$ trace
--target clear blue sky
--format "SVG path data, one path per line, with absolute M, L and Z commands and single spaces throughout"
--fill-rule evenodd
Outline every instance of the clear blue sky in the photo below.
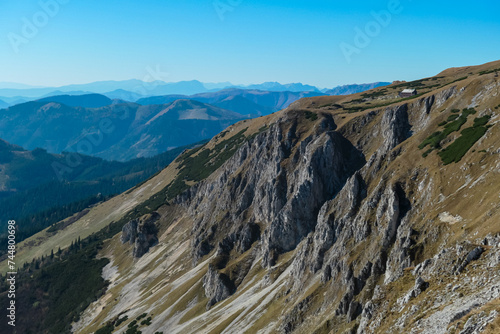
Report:
M 0 82 L 13 82 L 49 86 L 105 80 L 144 79 L 148 68 L 159 68 L 170 75 L 161 77 L 164 81 L 197 80 L 208 82 L 230 81 L 236 84 L 260 83 L 265 81 L 300 82 L 325 87 L 331 87 L 341 84 L 414 79 L 435 74 L 448 67 L 478 64 L 500 59 L 500 4 L 496 1 L 458 1 L 400 0 L 402 11 L 393 15 L 389 24 L 372 34 L 369 45 L 358 49 L 348 62 L 340 47 L 342 42 L 354 46 L 355 28 L 365 29 L 375 19 L 370 12 L 386 10 L 390 1 L 248 0 L 70 0 L 60 6 L 57 14 L 45 21 L 39 1 L 29 0 L 3 0 L 0 4 Z M 41 25 L 37 33 L 23 34 L 23 18 Z M 233 10 L 223 12 L 223 21 L 215 8 L 216 4 L 224 4 Z M 11 40 L 14 35 L 25 38 L 21 44 L 17 38 L 18 54 L 14 51 Z

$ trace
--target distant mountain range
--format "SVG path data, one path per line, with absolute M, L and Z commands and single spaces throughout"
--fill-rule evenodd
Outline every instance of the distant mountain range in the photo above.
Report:
M 138 100 L 144 97 L 145 96 L 140 95 L 140 94 L 127 91 L 123 89 L 118 89 L 113 91 L 105 93 L 104 95 L 112 99 L 119 99 L 133 102 Z
M 237 113 L 251 117 L 266 115 L 288 107 L 292 103 L 302 98 L 307 97 L 319 96 L 324 94 L 317 92 L 289 92 L 291 91 L 277 92 L 231 88 L 214 92 L 197 94 L 189 96 L 181 95 L 171 95 L 157 96 L 139 99 L 137 103 L 143 105 L 149 105 L 169 103 L 179 99 L 188 99 L 210 104 L 237 112 Z
M 72 85 L 56 88 L 0 88 L 0 94 L 11 96 L 0 99 L 0 137 L 28 149 L 43 148 L 52 153 L 60 153 L 64 151 L 83 151 L 90 155 L 106 159 L 124 161 L 139 157 L 153 156 L 169 149 L 208 139 L 230 125 L 244 119 L 267 115 L 285 108 L 301 98 L 333 94 L 349 94 L 388 84 L 381 82 L 370 84 L 342 86 L 322 93 L 318 88 L 300 83 L 283 85 L 276 82 L 271 82 L 239 88 L 231 88 L 209 91 L 200 81 L 189 81 L 174 83 L 153 82 L 147 84 L 138 80 L 106 81 L 80 85 Z M 107 135 L 98 127 L 102 121 L 109 122 L 112 129 Z M 144 97 L 141 93 L 134 92 L 142 89 L 149 94 L 158 93 L 158 95 Z M 97 138 L 98 144 L 88 144 L 93 135 Z M 29 97 L 41 94 L 40 98 Z M 10 83 L 9 87 L 20 87 Z M 214 88 L 218 84 L 209 84 Z
M 52 153 L 60 153 L 64 151 L 75 151 L 105 159 L 123 161 L 141 157 L 149 157 L 166 151 L 171 148 L 187 145 L 212 137 L 230 125 L 248 117 L 232 111 L 193 100 L 178 100 L 164 104 L 142 106 L 135 103 L 120 103 L 110 104 L 111 100 L 101 95 L 92 95 L 82 96 L 61 96 L 21 104 L 0 110 L 0 137 L 10 142 L 28 149 L 43 148 Z
M 321 90 L 315 86 L 307 85 L 300 83 L 281 84 L 277 82 L 266 82 L 261 84 L 256 84 L 245 86 L 233 86 L 231 87 L 238 88 L 256 90 L 261 90 L 279 92 L 283 92 L 287 91 L 292 92 L 321 92 Z
M 67 151 L 77 151 L 104 159 L 124 161 L 140 157 L 147 157 L 162 153 L 172 148 L 187 145 L 210 138 L 232 124 L 244 119 L 267 115 L 287 107 L 300 98 L 325 95 L 317 92 L 274 92 L 238 89 L 227 89 L 221 91 L 191 95 L 165 95 L 139 99 L 136 103 L 110 98 L 102 94 L 68 95 L 53 96 L 19 104 L 0 110 L 0 137 L 10 142 L 28 149 L 42 148 L 57 154 Z
M 23 84 L 10 82 L 0 82 L 0 89 L 25 89 L 40 88 L 44 88 L 41 86 L 36 86 Z
M 283 84 L 276 82 L 266 82 L 261 84 L 243 85 L 234 85 L 228 82 L 222 83 L 203 83 L 197 80 L 168 83 L 162 81 L 146 82 L 135 79 L 122 81 L 103 81 L 84 84 L 76 84 L 57 87 L 39 87 L 10 83 L 0 83 L 0 99 L 10 105 L 12 105 L 40 98 L 58 95 L 82 95 L 92 93 L 104 94 L 112 99 L 121 99 L 133 102 L 141 98 L 153 96 L 172 95 L 192 95 L 204 93 L 214 92 L 231 88 L 249 90 L 259 90 L 273 92 L 309 92 L 324 93 L 330 95 L 337 95 L 337 93 L 358 92 L 389 83 L 380 83 L 356 85 L 340 86 L 333 89 L 321 89 L 315 86 L 298 83 Z
M 375 82 L 377 83 L 361 84 L 356 84 L 339 86 L 329 90 L 323 90 L 323 92 L 327 95 L 349 95 L 363 92 L 372 89 L 383 86 L 386 86 L 392 84 L 389 82 Z

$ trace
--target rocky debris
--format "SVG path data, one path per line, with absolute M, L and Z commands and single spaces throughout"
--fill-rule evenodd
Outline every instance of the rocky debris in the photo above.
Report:
M 155 222 L 159 220 L 160 216 L 157 212 L 152 212 L 154 213 L 144 215 L 138 219 L 131 220 L 122 228 L 121 243 L 129 243 L 134 245 L 133 254 L 134 258 L 139 258 L 149 251 L 150 248 L 158 243 L 158 235 L 157 237 L 158 230 Z
M 431 277 L 438 272 L 444 275 L 456 275 L 462 271 L 470 262 L 478 259 L 484 251 L 484 247 L 480 246 L 475 247 L 469 242 L 463 242 L 451 247 L 442 249 L 435 254 L 433 258 L 427 259 L 415 267 L 412 272 L 414 276 L 420 276 L 426 279 Z M 491 255 L 492 266 L 496 265 L 494 251 Z M 486 255 L 490 257 L 489 251 Z
M 407 304 L 410 300 L 411 299 L 417 297 L 429 287 L 429 283 L 424 281 L 420 276 L 416 278 L 414 287 L 403 297 L 399 300 L 398 299 L 398 304 L 402 306 Z
M 412 272 L 413 275 L 416 276 L 421 276 L 424 271 L 428 266 L 432 264 L 432 259 L 427 259 L 422 262 L 418 264 Z
M 462 272 L 469 263 L 478 259 L 484 251 L 484 247 L 478 246 L 468 253 L 468 254 L 461 264 L 456 268 L 455 274 L 458 274 Z
M 482 256 L 484 256 L 488 267 L 492 268 L 496 267 L 500 265 L 500 252 L 496 250 L 500 249 L 500 234 L 499 234 L 495 236 L 489 235 L 481 241 L 481 244 L 485 246 L 490 246 L 490 248 L 494 250 L 492 251 L 483 253 Z
M 484 312 L 478 313 L 480 314 L 473 315 L 469 318 L 465 324 L 463 330 L 458 334 L 478 334 L 483 332 L 489 324 L 495 320 L 499 313 L 496 309 L 487 314 Z
M 211 264 L 210 264 L 207 272 L 203 279 L 203 287 L 205 291 L 205 294 L 209 300 L 206 306 L 206 309 L 209 310 L 212 306 L 221 301 L 227 298 L 233 294 L 236 290 L 234 284 L 227 275 L 218 272 L 218 270 Z
M 450 324 L 468 315 L 471 311 L 480 307 L 481 306 L 479 303 L 475 303 L 466 308 L 461 310 L 453 315 L 449 322 Z

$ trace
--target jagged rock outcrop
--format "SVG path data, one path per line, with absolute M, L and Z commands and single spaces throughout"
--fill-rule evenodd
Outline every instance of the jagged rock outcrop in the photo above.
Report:
M 402 219 L 410 209 L 410 205 L 400 184 L 389 187 L 382 180 L 367 198 L 367 191 L 364 178 L 370 178 L 369 163 L 353 175 L 334 199 L 329 201 L 324 204 L 318 216 L 318 222 L 313 237 L 313 249 L 309 257 L 312 261 L 306 259 L 296 260 L 311 263 L 310 269 L 314 272 L 324 268 L 323 277 L 331 279 L 334 272 L 342 272 L 334 269 L 338 267 L 338 259 L 346 256 L 349 251 L 345 246 L 353 236 L 356 243 L 363 242 L 373 231 L 380 235 L 382 253 L 394 243 Z M 376 151 L 370 160 L 371 162 L 375 159 L 380 161 L 392 149 L 408 138 L 410 131 L 408 120 L 407 108 L 405 105 L 397 108 L 388 108 L 382 118 L 381 125 L 377 132 L 387 134 L 380 149 Z M 386 254 L 373 254 L 372 262 L 376 264 L 381 256 L 385 258 Z M 381 271 L 385 271 L 385 260 L 381 269 Z M 303 270 L 297 270 L 297 277 L 301 276 L 298 271 Z M 296 267 L 302 267 L 297 262 Z M 375 265 L 373 270 L 377 270 Z
M 207 311 L 215 304 L 225 299 L 230 296 L 234 293 L 236 289 L 233 282 L 229 278 L 227 275 L 218 272 L 214 266 L 210 264 L 207 272 L 203 279 L 203 286 L 206 295 L 209 300 L 206 306 Z
M 429 286 L 429 283 L 424 281 L 420 276 L 416 278 L 414 287 L 403 297 L 397 302 L 401 305 L 404 305 L 408 303 L 411 299 L 416 297 L 426 290 Z
M 157 237 L 158 230 L 155 223 L 159 220 L 160 216 L 157 212 L 155 212 L 142 216 L 141 218 L 132 220 L 126 224 L 122 229 L 121 241 L 124 243 L 128 242 L 134 245 L 133 251 L 132 253 L 135 258 L 139 258 L 148 252 L 149 248 L 157 244 L 158 242 L 158 235 Z
M 457 274 L 463 271 L 468 264 L 473 261 L 479 259 L 479 258 L 484 251 L 484 247 L 478 246 L 468 253 L 465 259 L 460 264 L 455 271 Z
M 296 120 L 285 118 L 246 144 L 226 163 L 223 171 L 215 178 L 202 183 L 197 187 L 193 197 L 184 198 L 181 200 L 189 203 L 189 210 L 195 217 L 200 212 L 207 212 L 195 224 L 193 229 L 194 239 L 194 256 L 195 262 L 215 248 L 212 240 L 219 239 L 215 236 L 221 232 L 233 236 L 231 244 L 238 244 L 240 251 L 245 251 L 255 240 L 260 239 L 260 243 L 264 266 L 272 266 L 277 255 L 292 250 L 315 227 L 317 214 L 322 204 L 336 194 L 342 187 L 350 176 L 365 163 L 362 154 L 352 146 L 350 142 L 334 130 L 336 126 L 332 119 L 325 118 L 312 133 L 299 141 L 300 134 L 296 127 Z M 261 225 L 260 230 L 247 228 L 246 217 L 250 217 L 250 226 Z M 243 169 L 244 173 L 234 173 Z M 228 203 L 238 203 L 232 207 Z

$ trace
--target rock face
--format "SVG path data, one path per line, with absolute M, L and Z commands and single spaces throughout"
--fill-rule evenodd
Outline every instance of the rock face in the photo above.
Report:
M 218 246 L 211 241 L 224 239 L 229 251 L 237 244 L 241 252 L 247 250 L 254 241 L 260 239 L 264 266 L 272 266 L 278 255 L 291 250 L 314 228 L 318 211 L 323 203 L 334 196 L 343 186 L 347 180 L 364 162 L 363 155 L 338 133 L 334 131 L 336 126 L 332 119 L 326 119 L 306 137 L 299 140 L 300 134 L 297 130 L 297 121 L 288 116 L 241 148 L 225 165 L 224 171 L 214 179 L 203 183 L 191 190 L 191 198 L 183 198 L 183 203 L 189 204 L 189 211 L 196 217 L 198 212 L 207 212 L 198 218 L 193 229 L 195 262 Z M 265 229 L 257 230 L 256 224 L 264 225 Z M 242 169 L 246 171 L 239 173 L 235 172 Z M 226 234 L 223 238 L 221 232 Z
M 468 253 L 466 257 L 456 270 L 457 274 L 462 272 L 469 263 L 475 260 L 479 259 L 479 258 L 484 251 L 484 247 L 478 246 Z
M 208 271 L 203 280 L 203 285 L 205 293 L 209 300 L 206 306 L 207 311 L 215 304 L 225 299 L 230 296 L 234 293 L 236 289 L 233 283 L 226 275 L 218 272 L 213 265 L 209 265 Z
M 138 259 L 148 252 L 149 248 L 157 244 L 158 242 L 158 235 L 157 237 L 158 230 L 155 223 L 159 220 L 160 216 L 158 213 L 155 212 L 145 215 L 139 219 L 132 220 L 123 227 L 121 238 L 122 243 L 129 243 L 134 245 L 133 252 L 133 256 Z

